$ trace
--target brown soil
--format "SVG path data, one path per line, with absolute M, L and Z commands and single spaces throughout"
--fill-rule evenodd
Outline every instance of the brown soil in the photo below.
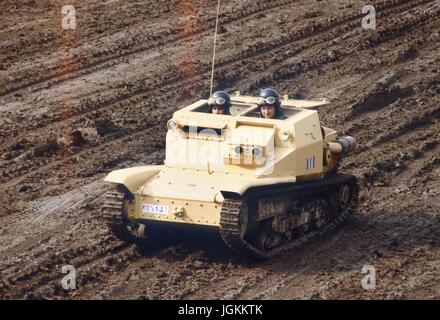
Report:
M 361 25 L 363 1 L 258 0 L 254 1 L 228 0 L 222 6 L 216 77 L 217 88 L 253 94 L 266 85 L 274 87 L 284 94 L 300 94 L 308 98 L 326 97 L 333 102 L 319 110 L 323 124 L 357 138 L 360 144 L 354 154 L 344 160 L 340 170 L 357 175 L 361 186 L 361 201 L 356 217 L 344 226 L 280 258 L 257 264 L 243 263 L 230 254 L 217 235 L 188 231 L 171 235 L 160 231 L 151 246 L 143 250 L 116 240 L 104 226 L 99 213 L 103 193 L 109 188 L 101 179 L 111 170 L 142 164 L 159 164 L 163 161 L 166 123 L 174 111 L 209 94 L 210 64 L 217 1 L 212 0 L 166 1 L 69 1 L 77 10 L 77 29 L 68 31 L 61 29 L 61 7 L 64 1 L 4 0 L 0 16 L 0 276 L 0 298 L 22 298 L 79 299 L 87 298 L 171 299 L 241 299 L 440 298 L 440 145 L 440 6 L 438 0 L 393 0 L 373 1 L 378 13 L 376 30 L 362 30 Z M 65 291 L 60 286 L 63 265 L 74 265 L 78 276 L 77 290 Z M 362 267 L 367 264 L 376 266 L 377 286 L 374 291 L 361 288 Z

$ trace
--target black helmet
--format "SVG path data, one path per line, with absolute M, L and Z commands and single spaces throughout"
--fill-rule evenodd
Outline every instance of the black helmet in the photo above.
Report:
M 275 106 L 276 110 L 275 118 L 276 117 L 281 117 L 283 113 L 281 109 L 281 103 L 279 93 L 275 90 L 271 88 L 266 88 L 261 91 L 259 95 L 258 106 L 259 110 L 262 106 L 268 105 L 271 106 Z
M 231 100 L 230 96 L 227 92 L 223 91 L 216 91 L 218 92 L 214 92 L 208 100 L 209 111 L 212 112 L 212 108 L 215 106 L 219 107 L 223 107 L 225 110 L 225 114 L 230 114 L 229 110 L 231 105 Z

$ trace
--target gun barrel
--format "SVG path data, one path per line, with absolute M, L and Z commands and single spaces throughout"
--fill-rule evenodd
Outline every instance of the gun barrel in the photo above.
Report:
M 329 145 L 329 149 L 332 153 L 339 154 L 347 154 L 355 149 L 357 143 L 356 139 L 350 136 L 344 136 L 339 138 L 338 138 L 336 142 L 330 142 Z

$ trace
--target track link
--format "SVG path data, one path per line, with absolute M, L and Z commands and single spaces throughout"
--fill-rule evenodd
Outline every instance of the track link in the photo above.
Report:
M 113 234 L 119 239 L 130 242 L 134 241 L 134 236 L 128 228 L 128 221 L 124 216 L 123 209 L 125 197 L 125 193 L 120 191 L 116 187 L 115 189 L 106 193 L 104 203 L 102 207 L 102 215 L 106 225 Z
M 243 204 L 243 200 L 229 199 L 225 199 L 221 210 L 220 227 L 220 234 L 223 240 L 229 248 L 246 258 L 251 258 L 256 257 L 266 259 L 270 257 L 260 250 L 254 247 L 245 240 L 243 238 L 241 232 L 241 223 L 240 214 Z

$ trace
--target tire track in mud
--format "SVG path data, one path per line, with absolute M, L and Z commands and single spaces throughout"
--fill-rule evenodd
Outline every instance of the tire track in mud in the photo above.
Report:
M 432 122 L 439 118 L 439 109 L 436 103 L 436 97 L 433 102 L 425 106 L 420 114 L 414 114 L 412 111 L 413 107 L 421 104 L 421 98 L 431 94 L 434 96 L 440 82 L 439 75 L 431 78 L 427 75 L 423 82 L 416 84 L 403 85 L 381 79 L 377 81 L 372 89 L 367 88 L 357 103 L 348 107 L 348 112 L 343 121 L 349 121 L 350 125 L 346 130 L 347 132 L 358 133 L 366 128 L 366 124 L 373 114 L 378 122 L 390 119 L 388 122 L 392 121 L 392 117 L 396 115 L 402 116 L 404 120 L 396 119 L 394 124 L 390 124 L 391 130 L 381 133 L 368 143 L 372 146 L 376 147 L 385 142 L 395 139 L 420 127 L 432 124 Z M 409 77 L 409 68 L 412 65 L 407 65 L 405 71 L 406 75 L 399 77 L 399 80 L 404 81 Z M 395 76 L 394 72 L 391 77 Z
M 13 177 L 9 176 L 8 177 L 1 189 L 6 189 L 23 182 L 27 178 L 39 175 L 45 176 L 45 172 L 47 172 L 54 168 L 61 167 L 65 174 L 73 171 L 72 167 L 81 166 L 81 160 L 100 157 L 94 161 L 95 171 L 102 167 L 106 167 L 110 162 L 115 166 L 115 153 L 110 160 L 106 156 L 106 151 L 111 150 L 120 150 L 116 156 L 122 160 L 130 155 L 130 150 L 120 149 L 125 143 L 130 142 L 127 146 L 133 145 L 130 148 L 135 148 L 146 141 L 142 139 L 146 139 L 153 147 L 149 149 L 150 152 L 154 150 L 154 145 L 159 143 L 162 148 L 161 137 L 153 134 L 151 136 L 148 134 L 162 130 L 167 121 L 163 120 L 155 125 L 146 124 L 141 128 L 137 128 L 137 130 L 133 130 L 127 134 L 117 135 L 112 139 L 108 138 L 101 143 L 88 148 L 83 148 L 71 154 L 64 154 L 61 160 L 56 159 L 46 158 L 41 166 L 33 166 L 32 172 L 27 172 L 27 168 L 22 171 L 26 171 L 25 175 L 18 175 Z M 163 112 L 168 113 L 165 109 Z
M 61 225 L 52 236 L 57 236 L 58 243 L 48 244 L 49 253 L 36 250 L 42 246 L 42 242 L 38 240 L 40 235 L 34 235 L 24 240 L 32 243 L 26 243 L 24 248 L 22 242 L 6 248 L 2 248 L 0 255 L 6 255 L 8 250 L 15 249 L 24 253 L 13 260 L 3 260 L 0 266 L 0 270 L 3 279 L 0 283 L 0 297 L 5 290 L 15 291 L 20 289 L 21 282 L 25 283 L 23 290 L 40 287 L 45 283 L 54 284 L 55 280 L 62 278 L 61 265 L 73 265 L 81 270 L 81 267 L 108 256 L 117 257 L 129 257 L 130 245 L 114 241 L 113 238 L 101 223 L 100 216 L 94 213 L 90 216 L 84 206 L 86 202 L 89 208 L 107 189 L 103 181 L 96 181 L 68 192 L 59 197 L 37 201 L 29 206 L 33 209 L 24 216 L 20 216 L 18 223 L 25 225 L 21 226 L 13 222 L 3 224 L 1 228 L 8 229 L 10 237 L 12 230 L 20 231 L 31 225 L 37 230 L 43 230 L 38 225 L 44 224 Z M 60 241 L 66 242 L 73 236 L 81 237 L 81 233 L 86 231 L 86 234 L 93 235 L 92 239 L 80 242 L 71 249 L 56 251 L 56 248 L 62 248 Z M 22 258 L 28 261 L 25 268 L 17 270 L 16 266 L 22 264 Z M 72 222 L 64 218 L 66 215 L 76 220 Z M 72 209 L 76 209 L 76 214 L 72 217 Z M 60 283 L 55 283 L 57 289 Z M 86 244 L 89 240 L 93 243 Z M 11 218 L 17 219 L 15 215 Z
M 360 142 L 360 147 L 352 154 L 351 161 L 359 167 L 363 168 L 360 172 L 364 174 L 367 180 L 374 179 L 379 172 L 390 172 L 395 171 L 399 172 L 406 169 L 407 164 L 420 158 L 427 156 L 425 152 L 430 150 L 438 144 L 439 113 L 438 106 L 419 115 L 414 115 L 411 110 L 407 111 L 408 115 L 404 114 L 400 114 L 400 119 L 409 119 L 406 121 L 399 120 L 398 125 L 390 121 L 387 114 L 382 114 L 378 111 L 375 117 L 366 122 L 362 128 L 357 127 L 357 130 L 351 130 L 352 133 L 363 138 Z M 371 130 L 371 121 L 378 122 L 386 122 L 391 129 L 387 132 L 376 135 L 374 130 Z M 410 101 L 402 107 L 399 107 L 397 112 L 404 109 L 406 105 L 411 105 Z M 382 153 L 383 149 L 389 150 L 386 156 Z M 371 154 L 378 153 L 376 157 Z M 372 158 L 376 160 L 371 163 Z M 419 133 L 422 129 L 423 134 Z
M 419 161 L 429 155 L 429 151 L 434 149 L 439 145 L 438 137 L 434 137 L 426 140 L 426 141 L 402 150 L 403 149 L 397 150 L 395 149 L 385 156 L 381 155 L 370 163 L 370 162 L 365 163 L 363 169 L 362 169 L 366 184 L 387 185 L 389 184 L 388 179 L 389 179 L 388 175 L 392 173 L 397 174 L 405 170 L 410 163 Z
M 298 276 L 314 267 L 321 262 L 319 257 L 333 247 L 341 243 L 341 239 L 345 233 L 344 229 L 350 226 L 350 221 L 347 221 L 340 229 L 329 231 L 319 239 L 315 239 L 301 247 L 286 254 L 283 258 L 283 262 L 274 260 L 260 264 L 244 264 L 240 265 L 238 270 L 241 275 L 246 273 L 246 278 L 241 281 L 231 281 L 225 285 L 222 283 L 209 283 L 204 286 L 198 288 L 202 292 L 196 291 L 192 291 L 188 296 L 184 296 L 185 299 L 202 299 L 206 298 L 210 299 L 218 295 L 213 294 L 219 286 L 223 286 L 222 291 L 227 292 L 227 294 L 221 298 L 226 300 L 249 299 L 266 299 L 284 287 L 292 283 Z M 286 263 L 295 266 L 294 272 L 287 273 L 284 269 Z M 279 270 L 281 273 L 274 274 L 273 270 Z M 264 290 L 259 286 L 264 283 Z M 208 297 L 206 297 L 206 292 L 202 291 L 208 291 Z
M 201 234 L 187 232 L 176 236 L 177 243 L 172 243 L 164 249 L 147 253 L 140 251 L 142 258 L 128 265 L 124 270 L 124 277 L 120 277 L 116 274 L 108 274 L 98 283 L 94 283 L 90 287 L 82 288 L 75 294 L 85 297 L 96 298 L 99 292 L 98 298 L 119 297 L 123 299 L 129 298 L 154 299 L 184 299 L 201 288 L 225 278 L 225 272 L 234 270 L 237 265 L 230 260 L 231 256 L 218 234 L 207 233 Z M 152 238 L 151 242 L 156 244 L 162 241 Z M 203 245 L 198 239 L 204 238 Z M 217 252 L 213 254 L 208 252 L 213 250 Z M 126 288 L 130 288 L 130 292 L 126 292 Z M 182 243 L 179 239 L 185 239 Z
M 76 57 L 72 59 L 66 60 L 66 63 L 77 66 L 74 71 L 72 76 L 57 80 L 52 81 L 49 85 L 53 85 L 65 80 L 70 79 L 100 70 L 97 66 L 119 58 L 125 58 L 149 49 L 154 49 L 166 43 L 173 43 L 177 41 L 189 39 L 199 35 L 205 31 L 213 29 L 215 25 L 215 17 L 210 17 L 196 24 L 203 27 L 198 30 L 187 30 L 188 34 L 182 33 L 182 26 L 178 26 L 161 33 L 155 35 L 149 36 L 141 42 L 138 36 L 131 36 L 130 41 L 124 40 L 121 45 L 110 49 L 106 48 L 102 53 L 94 53 L 94 58 L 105 55 L 109 52 L 122 50 L 124 51 L 104 58 L 94 62 L 86 63 L 82 67 L 82 61 L 87 61 L 87 57 Z M 239 21 L 250 17 L 266 10 L 284 6 L 288 4 L 297 2 L 299 0 L 279 0 L 269 3 L 262 1 L 258 1 L 256 10 L 252 6 L 248 6 L 240 10 L 234 10 L 230 12 L 221 13 L 220 17 L 225 25 Z M 69 69 L 61 73 L 56 65 L 53 70 L 45 70 L 46 76 L 23 84 L 0 91 L 0 97 L 4 96 L 35 85 L 39 83 L 59 78 L 72 73 Z M 21 79 L 10 79 L 10 83 L 18 83 Z M 135 47 L 139 43 L 148 43 L 140 47 Z M 101 68 L 107 68 L 114 65 L 105 65 Z M 48 71 L 52 71 L 54 74 L 47 76 Z M 29 75 L 24 75 L 22 79 L 27 79 Z M 141 37 L 146 34 L 140 32 Z M 172 39 L 166 39 L 169 35 Z
M 53 217 L 61 214 L 65 214 L 69 215 L 73 214 L 75 210 L 86 204 L 92 204 L 98 196 L 102 195 L 107 189 L 104 185 L 103 181 L 99 180 L 73 190 L 68 192 L 62 196 L 56 196 L 55 199 L 38 200 L 37 202 L 30 205 L 28 210 L 37 217 L 30 220 L 30 223 L 35 224 L 39 224 L 48 223 Z
M 108 105 L 119 103 L 142 93 L 158 90 L 169 85 L 179 85 L 183 81 L 187 81 L 202 76 L 211 69 L 208 64 L 200 67 L 201 71 L 196 71 L 193 76 L 189 78 L 178 70 L 170 70 L 171 77 L 161 75 L 159 80 L 148 82 L 149 78 L 143 79 L 134 83 L 126 83 L 119 86 L 125 88 L 121 92 L 108 98 L 100 98 L 99 103 L 93 103 L 87 100 L 74 108 L 68 112 L 64 111 L 62 115 L 57 115 L 52 119 L 43 118 L 39 120 L 39 125 L 43 127 L 48 125 L 52 121 L 66 121 L 65 113 L 69 113 L 68 117 L 80 115 L 85 111 L 96 110 Z M 257 58 L 259 55 L 274 52 L 279 56 L 278 61 L 271 59 L 269 63 L 278 63 L 301 51 L 307 49 L 307 46 L 302 46 L 300 50 L 297 49 L 287 54 L 282 54 L 284 46 L 293 44 L 300 40 L 307 39 L 321 33 L 321 29 L 315 25 L 320 25 L 319 23 L 309 27 L 304 28 L 264 45 L 258 44 L 232 57 L 225 60 L 219 59 L 217 65 L 220 70 L 233 64 L 238 62 L 242 63 L 246 59 Z M 355 20 L 360 16 L 357 14 L 330 21 L 323 24 L 324 31 L 329 30 L 345 22 L 350 23 L 341 30 L 338 30 L 329 37 L 325 37 L 316 43 L 309 44 L 308 47 L 324 42 L 339 36 L 341 32 L 350 30 L 353 26 L 351 21 Z M 379 13 L 385 15 L 402 8 L 394 8 L 391 4 L 398 6 L 406 5 L 404 8 L 410 8 L 412 4 L 408 5 L 407 4 L 408 0 L 396 3 L 389 1 L 378 7 L 382 8 L 386 11 Z M 429 1 L 425 0 L 421 0 L 416 3 L 422 4 Z M 239 71 L 234 73 L 233 78 L 238 76 L 241 72 Z
M 241 53 L 238 60 L 236 57 L 234 57 L 228 60 L 221 60 L 221 59 L 217 62 L 217 66 L 221 69 L 223 67 L 231 67 L 234 63 L 238 62 L 242 63 L 242 61 L 246 59 L 258 57 L 259 53 L 266 53 L 266 48 L 261 51 L 250 53 L 250 52 L 254 51 L 253 49 L 245 51 L 247 53 Z M 158 89 L 161 86 L 166 86 L 175 84 L 179 84 L 179 78 L 174 78 L 176 79 L 171 79 L 163 81 L 160 81 L 156 84 L 159 84 Z M 299 33 L 300 35 L 305 31 L 299 31 L 298 34 L 294 34 L 292 38 L 294 44 Z M 192 77 L 195 78 L 203 75 L 203 71 L 194 73 Z M 277 50 L 278 46 L 273 43 L 269 43 L 267 46 Z M 306 38 L 314 35 L 313 31 L 312 33 L 306 33 L 306 36 L 303 36 Z M 427 1 L 428 0 L 423 0 L 419 3 L 423 4 L 427 2 L 431 2 L 431 0 Z M 238 70 L 234 75 L 240 74 L 243 70 Z M 156 88 L 152 84 L 148 86 L 151 88 Z M 184 77 L 185 81 L 192 78 Z M 412 6 L 408 6 L 408 10 L 412 8 Z M 282 47 L 285 44 L 281 44 Z M 347 19 L 351 20 L 352 18 Z M 273 60 L 270 62 L 274 62 Z
M 354 14 L 325 20 L 322 22 L 317 22 L 295 31 L 272 42 L 264 42 L 255 45 L 242 54 L 243 59 L 247 59 L 258 58 L 258 62 L 253 65 L 248 62 L 250 72 L 245 68 L 244 73 L 249 76 L 254 73 L 264 74 L 270 72 L 268 79 L 261 79 L 250 85 L 245 83 L 242 88 L 246 91 L 253 90 L 263 84 L 259 82 L 266 82 L 275 77 L 275 73 L 279 71 L 277 66 L 282 65 L 287 60 L 300 54 L 306 56 L 305 52 L 314 48 L 322 44 L 328 46 L 326 42 L 332 42 L 339 38 L 344 36 L 344 41 L 355 36 L 360 35 L 361 31 L 352 31 L 359 25 L 362 15 Z M 382 11 L 378 11 L 378 18 L 402 11 L 414 8 L 414 5 L 422 5 L 432 0 L 424 0 L 409 4 L 405 1 L 401 2 L 383 2 L 378 6 Z M 242 73 L 233 72 L 225 75 L 222 81 L 229 84 L 233 83 L 238 79 L 244 78 Z M 225 60 L 220 59 L 216 64 L 220 71 L 224 67 L 230 66 L 236 62 L 241 62 L 233 59 Z M 272 73 L 273 69 L 277 70 Z
M 396 142 L 401 145 L 413 146 L 415 141 L 425 142 L 430 139 L 435 141 L 438 135 L 438 131 L 440 112 L 435 96 L 435 91 L 439 82 L 438 75 L 431 78 L 427 75 L 423 81 L 408 87 L 402 88 L 403 94 L 397 95 L 397 99 L 387 99 L 387 93 L 391 87 L 391 92 L 399 92 L 400 85 L 395 86 L 392 81 L 382 80 L 377 81 L 375 87 L 371 90 L 366 92 L 359 100 L 355 108 L 349 108 L 356 111 L 357 115 L 346 130 L 348 133 L 363 137 L 361 141 L 361 145 L 353 155 L 353 157 L 358 158 L 363 157 L 366 151 L 377 150 L 384 148 L 388 149 Z M 405 80 L 412 75 L 408 68 L 412 68 L 411 64 L 406 66 L 407 70 L 406 75 L 398 78 L 402 83 L 406 82 L 411 83 L 411 80 Z M 386 123 L 388 130 L 383 131 L 370 126 L 373 121 L 377 123 Z M 428 104 L 423 105 L 423 99 L 431 95 L 435 98 Z M 419 106 L 423 111 L 414 114 L 413 109 Z M 411 88 L 412 94 L 409 96 L 405 94 L 406 88 Z M 423 140 L 418 131 L 423 129 Z M 380 93 L 378 94 L 376 88 L 380 88 Z M 370 106 L 374 106 L 372 111 Z M 391 77 L 396 76 L 393 73 Z
M 350 55 L 360 51 L 370 49 L 386 41 L 388 41 L 401 36 L 419 24 L 429 23 L 431 19 L 439 16 L 439 11 L 434 11 L 432 12 L 424 13 L 420 18 L 414 19 L 409 18 L 395 28 L 392 21 L 386 25 L 391 25 L 393 26 L 379 33 L 364 40 L 365 41 L 371 41 L 366 46 L 362 41 L 350 49 L 341 49 L 336 53 L 332 55 L 325 54 L 321 54 L 318 59 L 303 58 L 305 59 L 303 61 L 291 63 L 286 63 L 276 67 L 276 69 L 268 76 L 263 77 L 248 86 L 246 90 L 253 90 L 267 83 L 274 81 L 278 81 L 290 79 L 303 73 L 314 70 L 326 64 L 335 62 L 349 57 Z M 401 20 L 401 17 L 394 19 L 397 20 Z
M 341 169 L 355 171 L 359 178 L 360 185 L 364 188 L 362 199 L 366 200 L 372 196 L 371 192 L 378 193 L 374 195 L 376 203 L 375 207 L 386 207 L 395 202 L 393 210 L 408 210 L 435 213 L 435 196 L 440 194 L 438 186 L 438 176 L 428 173 L 419 172 L 416 168 L 425 166 L 429 167 L 429 163 L 435 162 L 438 151 L 440 137 L 438 133 L 440 128 L 438 119 L 428 123 L 412 124 L 413 129 L 407 132 L 405 131 L 378 145 L 368 142 L 351 157 L 347 164 L 343 163 Z M 355 136 L 362 136 L 366 134 L 365 141 L 375 140 L 368 136 L 370 130 L 366 129 L 358 132 Z M 372 204 L 364 203 L 364 211 Z M 422 193 L 426 203 L 420 203 Z M 380 192 L 381 189 L 389 190 Z M 394 127 L 391 122 L 390 127 Z M 397 200 L 402 197 L 401 201 Z
M 351 224 L 352 220 L 356 219 L 356 215 L 353 217 L 337 230 L 330 232 L 320 239 L 318 239 L 309 245 L 303 247 L 300 252 L 295 252 L 291 254 L 286 258 L 296 265 L 295 272 L 286 274 L 283 270 L 283 264 L 276 262 L 269 264 L 270 268 L 279 269 L 283 272 L 280 274 L 276 274 L 275 276 L 269 275 L 268 282 L 276 284 L 259 292 L 254 288 L 259 287 L 260 283 L 254 283 L 255 287 L 249 290 L 237 298 L 254 299 L 268 299 L 277 295 L 278 292 L 289 287 L 297 287 L 305 291 L 302 287 L 301 283 L 308 274 L 312 273 L 314 269 L 318 269 L 322 264 L 321 258 L 324 253 L 327 254 L 335 250 L 337 251 L 344 242 L 344 238 L 347 238 L 348 235 L 346 231 L 347 228 L 353 228 Z M 298 254 L 299 261 L 295 258 Z M 307 293 L 304 294 L 307 298 Z M 322 241 L 325 243 L 318 243 Z
M 251 58 L 283 46 L 302 39 L 305 39 L 318 33 L 329 30 L 342 24 L 351 22 L 351 25 L 359 24 L 352 21 L 361 19 L 363 15 L 360 12 L 346 17 L 331 18 L 322 22 L 313 23 L 310 25 L 298 31 L 295 31 L 287 36 L 283 36 L 271 42 L 261 42 L 250 48 L 245 52 L 241 54 L 240 58 Z M 411 1 L 412 0 L 398 0 L 396 1 L 386 1 L 375 4 L 378 10 L 382 10 L 387 12 L 378 11 L 378 16 L 393 13 L 388 11 L 391 10 L 395 7 L 397 8 Z M 75 68 L 73 76 L 62 80 L 72 79 L 89 73 L 98 71 L 98 68 L 87 73 L 77 72 L 83 68 Z M 263 10 L 257 11 L 237 19 L 227 20 L 222 23 L 226 24 L 249 17 L 250 15 L 257 14 Z M 232 58 L 226 61 L 219 61 L 217 65 L 221 67 L 239 60 Z M 288 4 L 295 1 L 282 1 L 279 3 L 272 4 L 274 8 Z M 415 2 L 416 6 L 433 0 L 419 0 Z M 75 61 L 70 61 L 70 65 L 79 65 Z M 205 72 L 209 69 L 209 64 L 204 66 Z M 124 59 L 132 53 L 128 54 L 123 54 Z M 111 67 L 111 65 L 105 66 L 103 67 L 106 68 Z M 145 50 L 135 51 L 137 53 Z M 72 72 L 68 70 L 65 72 L 69 73 Z M 175 40 L 181 40 L 186 38 L 185 36 L 184 38 Z M 65 76 L 63 74 L 55 76 Z M 0 97 L 5 94 L 0 93 Z M 52 83 L 49 85 L 53 85 L 57 83 Z M 105 60 L 104 62 L 110 61 L 109 60 Z M 266 3 L 263 7 L 268 5 Z M 192 37 L 195 35 L 189 35 Z M 111 60 L 114 58 L 108 58 Z M 178 79 L 173 80 L 177 81 Z
M 95 205 L 96 201 L 100 202 L 100 197 L 107 189 L 102 180 L 98 180 L 89 184 L 70 191 L 62 195 L 39 200 L 29 204 L 23 214 L 17 215 L 7 216 L 2 219 L 2 228 L 5 237 L 12 237 L 3 241 L 10 244 L 1 248 L 0 256 L 6 256 L 13 251 L 26 252 L 21 256 L 29 258 L 27 251 L 31 250 L 37 257 L 46 252 L 33 249 L 48 246 L 55 246 L 50 239 L 56 235 L 63 234 L 68 239 L 76 232 L 82 232 L 82 230 L 78 230 L 82 223 L 82 219 L 97 219 L 96 215 L 89 217 L 84 210 L 91 210 Z M 22 232 L 28 229 L 31 227 L 33 232 L 31 234 L 25 233 L 23 238 Z M 0 270 L 4 270 L 6 262 L 2 261 Z M 107 240 L 98 241 L 98 245 L 104 244 Z M 68 256 L 72 254 L 67 251 Z M 75 214 L 72 210 L 76 210 Z
M 377 147 L 377 146 L 386 142 L 400 138 L 404 135 L 409 133 L 416 129 L 420 129 L 426 126 L 435 125 L 438 127 L 438 122 L 436 125 L 434 121 L 440 119 L 440 108 L 437 104 L 437 107 L 431 108 L 419 115 L 412 115 L 409 120 L 397 125 L 395 129 L 391 130 L 387 133 L 379 135 L 375 141 L 373 142 L 372 147 Z
M 125 263 L 134 259 L 138 256 L 129 245 L 125 244 L 118 245 L 111 243 L 102 248 L 102 243 L 98 246 L 86 247 L 81 246 L 63 253 L 53 254 L 49 255 L 46 259 L 41 261 L 37 264 L 28 264 L 24 270 L 7 275 L 4 280 L 0 283 L 0 296 L 4 293 L 6 298 L 22 297 L 32 299 L 45 297 L 55 293 L 60 294 L 64 291 L 61 286 L 60 281 L 64 276 L 61 271 L 63 265 L 72 265 L 79 274 L 89 265 L 100 259 L 107 259 L 113 261 Z M 93 277 L 92 272 L 90 271 L 77 279 L 80 285 L 89 279 Z M 31 294 L 26 297 L 26 292 Z M 39 290 L 43 292 L 43 294 L 39 294 Z M 10 297 L 7 292 L 12 293 Z M 91 253 L 91 249 L 96 250 Z
M 137 24 L 142 23 L 145 18 L 150 19 L 170 11 L 170 7 L 174 7 L 179 1 L 177 0 L 172 3 L 160 3 L 159 5 L 154 1 L 150 1 L 144 5 L 148 8 L 141 8 L 143 4 L 137 3 L 133 3 L 125 4 L 122 9 L 117 2 L 109 11 L 109 5 L 105 3 L 103 5 L 95 3 L 83 4 L 79 7 L 77 7 L 79 12 L 86 12 L 86 15 L 81 18 L 81 31 L 75 42 L 78 45 L 83 45 L 94 40 L 99 40 L 110 34 L 110 32 L 120 31 L 123 26 L 122 31 L 127 31 L 131 28 L 136 27 L 131 20 L 134 20 Z M 22 62 L 26 55 L 35 54 L 44 49 L 51 49 L 55 50 L 58 46 L 62 47 L 65 43 L 65 36 L 59 28 L 56 32 L 52 29 L 45 32 L 31 34 L 30 39 L 26 38 L 23 30 L 19 40 L 15 42 L 6 41 L 0 45 L 0 54 L 7 55 L 3 60 L 8 60 L 10 64 L 21 60 Z M 53 21 L 53 27 L 55 27 L 55 16 L 53 13 L 43 20 Z M 131 13 L 135 8 L 138 15 L 134 16 Z M 102 15 L 103 8 L 106 8 L 106 15 Z M 19 57 L 15 54 L 21 49 Z M 41 10 L 47 13 L 47 7 Z M 38 26 L 44 28 L 44 22 Z M 11 28 L 10 32 L 16 31 Z M 103 36 L 104 31 L 108 34 Z M 55 7 L 48 7 L 54 10 Z M 142 19 L 138 18 L 142 15 Z M 7 56 L 8 52 L 11 55 Z
M 135 273 L 155 265 L 162 266 L 158 268 L 163 271 L 163 265 L 176 265 L 176 272 L 172 271 L 173 277 L 185 277 L 185 271 L 188 267 L 188 260 L 198 259 L 198 253 L 187 252 L 185 258 L 169 261 L 164 257 L 170 253 L 168 248 L 175 248 L 174 240 L 164 239 L 154 239 L 156 248 L 147 255 L 132 245 L 122 244 L 118 241 L 114 241 L 112 237 L 108 236 L 101 239 L 99 243 L 88 246 L 82 245 L 74 249 L 48 256 L 36 264 L 29 265 L 22 271 L 11 270 L 4 282 L 0 282 L 0 296 L 5 293 L 4 297 L 11 298 L 21 296 L 30 299 L 40 298 L 55 299 L 88 295 L 93 291 L 92 298 L 96 298 L 96 294 L 100 287 L 104 287 L 104 296 L 113 287 L 111 278 L 123 272 L 129 276 L 135 271 Z M 62 278 L 61 269 L 62 265 L 71 265 L 75 267 L 77 278 L 77 289 L 73 291 L 66 291 L 61 288 L 60 282 Z M 182 264 L 187 267 L 177 267 Z M 144 282 L 141 287 L 147 287 Z

